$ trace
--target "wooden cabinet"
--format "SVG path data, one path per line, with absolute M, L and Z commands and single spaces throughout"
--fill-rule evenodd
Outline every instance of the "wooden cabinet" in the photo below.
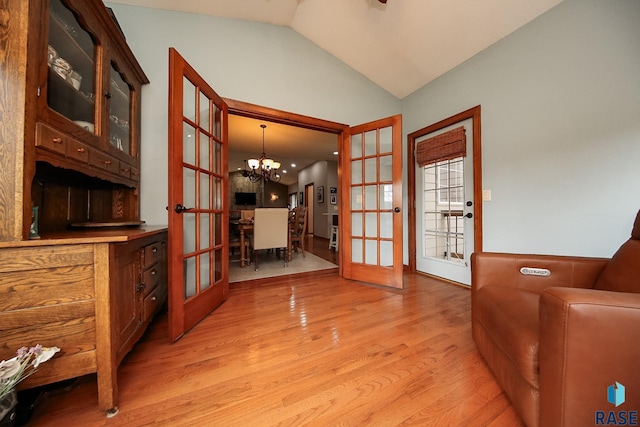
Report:
M 140 118 L 141 88 L 148 80 L 114 21 L 101 0 L 3 0 L 0 30 L 0 109 L 2 116 L 0 141 L 0 359 L 10 358 L 17 348 L 38 344 L 59 346 L 62 351 L 20 385 L 25 388 L 97 372 L 100 409 L 107 410 L 117 405 L 117 366 L 140 337 L 153 316 L 164 305 L 167 295 L 166 252 L 167 228 L 127 228 L 123 224 L 139 224 Z M 29 240 L 34 207 L 38 208 L 39 240 Z M 96 223 L 118 224 L 122 227 L 92 228 Z
M 97 372 L 98 382 L 99 408 L 107 411 L 118 404 L 117 383 L 117 368 L 122 360 L 142 335 L 155 314 L 163 307 L 167 298 L 166 250 L 167 232 L 164 228 L 145 228 L 122 231 L 102 231 L 98 237 L 93 233 L 52 235 L 47 240 L 0 243 L 0 328 L 0 359 L 6 360 L 20 347 L 39 343 L 48 346 L 57 345 L 62 351 L 20 385 L 27 388 Z
M 113 297 L 117 303 L 115 308 L 113 328 L 115 336 L 116 359 L 118 364 L 139 338 L 144 330 L 141 326 L 146 326 L 167 299 L 166 269 L 166 235 L 162 238 L 147 238 L 132 242 L 114 244 L 111 248 L 111 275 L 118 286 L 113 289 Z
M 43 10 L 48 30 L 45 56 L 39 55 L 46 62 L 35 67 L 41 72 L 40 80 L 44 85 L 39 86 L 37 95 L 38 107 L 37 121 L 49 123 L 66 134 L 63 139 L 85 143 L 86 155 L 75 164 L 68 156 L 56 158 L 51 151 L 45 151 L 50 145 L 45 133 L 36 135 L 36 159 L 77 170 L 92 176 L 136 188 L 139 176 L 130 174 L 131 168 L 139 168 L 139 119 L 140 89 L 146 78 L 121 39 L 113 35 L 99 18 L 104 7 L 91 6 L 95 2 L 67 0 L 49 0 L 48 7 Z
M 4 112 L 3 123 L 12 123 L 0 132 L 3 146 L 0 152 L 0 202 L 16 204 L 15 209 L 8 209 L 0 214 L 0 241 L 20 240 L 29 238 L 33 207 L 39 207 L 38 228 L 44 233 L 61 231 L 76 223 L 97 222 L 126 222 L 139 221 L 140 121 L 141 87 L 149 81 L 101 0 L 6 0 L 8 25 L 0 26 L 0 37 L 8 42 L 0 46 L 5 61 L 0 64 L 6 92 L 0 93 L 0 110 Z

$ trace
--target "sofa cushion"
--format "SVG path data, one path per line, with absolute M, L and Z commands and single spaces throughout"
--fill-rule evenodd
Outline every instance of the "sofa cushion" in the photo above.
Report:
M 595 285 L 595 289 L 610 291 L 634 293 L 640 293 L 640 210 L 636 217 L 630 239 L 620 247 L 600 275 Z
M 481 324 L 495 343 L 507 356 L 523 377 L 534 389 L 538 390 L 538 377 L 539 309 L 539 294 L 503 287 L 487 287 L 477 290 L 475 320 Z

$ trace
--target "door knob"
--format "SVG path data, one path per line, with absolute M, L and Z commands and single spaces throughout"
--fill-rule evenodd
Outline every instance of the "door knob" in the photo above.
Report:
M 473 214 L 469 212 L 470 213 L 468 213 L 465 215 L 463 216 L 467 218 L 472 218 L 473 216 Z
M 180 214 L 186 211 L 193 209 L 194 208 L 188 208 L 179 203 L 175 205 L 174 210 L 176 213 Z
M 395 213 L 398 213 L 402 210 L 398 207 L 395 207 L 394 210 Z

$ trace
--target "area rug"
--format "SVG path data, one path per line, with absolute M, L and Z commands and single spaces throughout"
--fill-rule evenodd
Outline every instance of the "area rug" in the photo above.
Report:
M 284 262 L 276 256 L 274 252 L 260 251 L 258 263 L 259 270 L 255 272 L 255 265 L 252 258 L 252 263 L 244 268 L 240 268 L 239 262 L 231 262 L 229 270 L 229 283 L 242 281 L 259 279 L 267 277 L 272 277 L 313 271 L 337 268 L 337 265 L 323 259 L 307 252 L 304 258 L 301 253 L 293 254 L 292 259 L 285 268 Z

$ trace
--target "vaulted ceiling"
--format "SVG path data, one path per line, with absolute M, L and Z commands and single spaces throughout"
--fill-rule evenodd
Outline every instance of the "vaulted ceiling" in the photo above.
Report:
M 336 57 L 399 99 L 405 97 L 561 2 L 556 0 L 389 0 L 384 4 L 375 0 L 107 0 L 113 3 L 194 13 L 287 26 Z M 318 160 L 335 160 L 334 152 L 338 144 L 336 135 L 267 122 L 265 137 L 266 151 L 268 155 L 282 162 L 288 173 L 283 175 L 282 183 L 288 185 L 297 181 L 297 171 Z M 229 156 L 229 172 L 242 167 L 245 159 L 260 156 L 262 145 L 261 121 L 237 116 L 230 116 L 229 141 L 232 149 Z M 298 167 L 292 168 L 291 163 L 296 163 Z
M 288 26 L 394 95 L 401 99 L 458 65 L 559 3 L 560 0 L 389 0 L 385 5 L 376 0 L 109 0 L 109 2 L 187 12 Z

